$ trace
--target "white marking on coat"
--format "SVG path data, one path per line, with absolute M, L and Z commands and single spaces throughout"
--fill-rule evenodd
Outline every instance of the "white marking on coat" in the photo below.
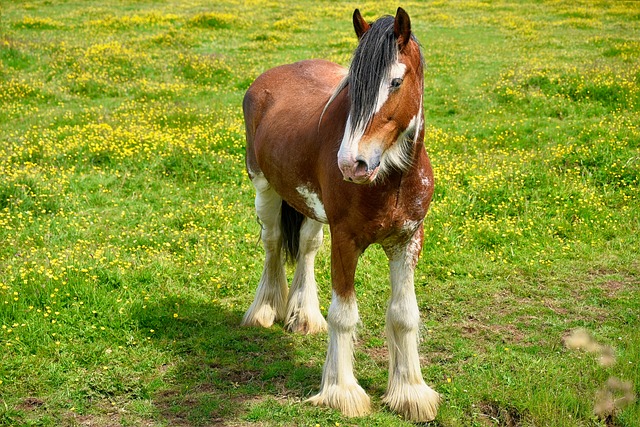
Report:
M 406 65 L 398 61 L 391 66 L 388 73 L 386 77 L 382 79 L 381 84 L 378 90 L 378 95 L 376 108 L 375 113 L 379 112 L 387 100 L 389 96 L 390 92 L 391 83 L 394 79 L 398 78 L 402 79 L 404 77 L 406 70 Z
M 296 189 L 300 195 L 304 198 L 306 205 L 313 213 L 316 220 L 324 223 L 328 223 L 324 206 L 318 195 L 314 192 L 308 188 L 303 186 L 296 187 Z

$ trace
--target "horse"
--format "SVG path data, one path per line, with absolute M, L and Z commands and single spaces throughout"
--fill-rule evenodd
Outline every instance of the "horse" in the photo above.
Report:
M 268 327 L 281 320 L 288 331 L 317 334 L 328 329 L 328 348 L 319 392 L 307 402 L 337 409 L 347 416 L 361 416 L 370 413 L 370 398 L 353 375 L 353 360 L 355 334 L 359 319 L 354 280 L 358 257 L 372 244 L 380 244 L 387 255 L 390 269 L 391 295 L 387 309 L 385 330 L 389 352 L 388 387 L 381 400 L 392 410 L 412 421 L 429 421 L 435 418 L 440 399 L 439 394 L 425 383 L 421 373 L 418 350 L 419 311 L 414 288 L 414 272 L 423 244 L 423 222 L 433 194 L 434 183 L 432 168 L 424 146 L 423 73 L 424 61 L 419 43 L 412 33 L 409 15 L 400 7 L 394 16 L 384 16 L 372 23 L 365 21 L 357 8 L 352 21 L 359 42 L 348 69 L 326 60 L 307 60 L 273 68 L 258 76 L 248 89 L 243 100 L 246 135 L 246 170 L 256 191 L 255 202 L 265 254 L 264 266 L 253 302 L 243 317 L 242 325 Z M 332 296 L 326 322 L 320 311 L 314 269 L 314 258 L 323 241 L 323 224 L 328 224 L 331 238 L 331 270 Z M 290 290 L 287 285 L 285 265 L 288 258 L 297 263 Z

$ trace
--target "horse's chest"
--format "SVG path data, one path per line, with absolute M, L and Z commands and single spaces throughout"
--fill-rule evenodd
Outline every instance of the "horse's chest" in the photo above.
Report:
M 388 243 L 390 239 L 401 241 L 405 241 L 412 236 L 421 225 L 425 217 L 428 205 L 428 200 L 422 200 L 421 194 L 414 197 L 390 197 L 385 204 L 378 205 L 376 211 L 371 211 L 373 214 L 368 221 L 360 221 L 358 225 L 369 237 L 369 243 Z
M 395 235 L 412 235 L 423 220 L 426 212 L 424 214 L 421 210 L 413 209 L 409 209 L 396 207 L 386 212 L 386 215 L 380 217 L 376 226 L 379 235 L 376 240 L 384 239 L 386 235 L 392 234 Z
M 399 187 L 395 201 L 395 205 L 394 216 L 399 217 L 401 222 L 405 219 L 415 221 L 422 221 L 426 215 L 433 193 L 433 177 L 426 171 L 422 171 L 411 178 L 404 179 Z

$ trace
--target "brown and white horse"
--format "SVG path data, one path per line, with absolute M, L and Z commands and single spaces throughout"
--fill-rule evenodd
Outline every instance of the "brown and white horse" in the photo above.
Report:
M 420 316 L 414 290 L 414 271 L 423 243 L 423 223 L 433 192 L 433 173 L 423 142 L 423 60 L 418 42 L 412 34 L 409 15 L 400 7 L 395 17 L 385 16 L 369 25 L 355 9 L 353 23 L 359 42 L 348 70 L 336 64 L 321 60 L 304 61 L 271 69 L 258 77 L 248 90 L 243 102 L 247 139 L 246 168 L 256 190 L 255 207 L 262 226 L 261 235 L 266 254 L 263 271 L 253 303 L 244 316 L 243 324 L 267 327 L 282 319 L 288 330 L 309 333 L 324 331 L 327 325 L 319 309 L 313 261 L 323 239 L 322 224 L 329 224 L 331 239 L 332 302 L 328 310 L 328 350 L 319 393 L 308 400 L 314 404 L 336 408 L 348 416 L 359 416 L 370 412 L 370 398 L 355 379 L 353 371 L 353 344 L 359 317 L 354 286 L 354 276 L 359 256 L 373 243 L 379 243 L 388 255 L 392 291 L 386 317 L 386 333 L 390 357 L 388 387 L 382 401 L 412 421 L 429 421 L 436 416 L 440 395 L 424 383 L 420 368 L 418 350 L 418 332 Z M 287 285 L 284 263 L 289 255 L 297 264 L 290 291 Z

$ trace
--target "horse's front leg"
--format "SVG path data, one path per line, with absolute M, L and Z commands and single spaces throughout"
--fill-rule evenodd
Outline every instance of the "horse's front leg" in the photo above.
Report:
M 370 412 L 370 398 L 358 383 L 353 372 L 353 350 L 356 328 L 359 318 L 354 286 L 354 278 L 358 257 L 362 251 L 358 249 L 354 243 L 348 239 L 344 239 L 332 231 L 332 246 L 331 255 L 333 294 L 327 317 L 329 338 L 326 360 L 324 365 L 320 392 L 308 400 L 315 405 L 327 406 L 340 410 L 345 416 L 361 416 Z
M 392 293 L 386 316 L 386 330 L 389 352 L 389 375 L 387 391 L 382 401 L 393 410 L 403 415 L 406 419 L 417 422 L 431 421 L 435 418 L 440 398 L 438 393 L 425 384 L 421 374 L 418 350 L 418 332 L 420 316 L 414 289 L 414 271 L 422 247 L 423 230 L 421 226 L 407 244 L 387 246 L 385 250 L 389 259 Z

